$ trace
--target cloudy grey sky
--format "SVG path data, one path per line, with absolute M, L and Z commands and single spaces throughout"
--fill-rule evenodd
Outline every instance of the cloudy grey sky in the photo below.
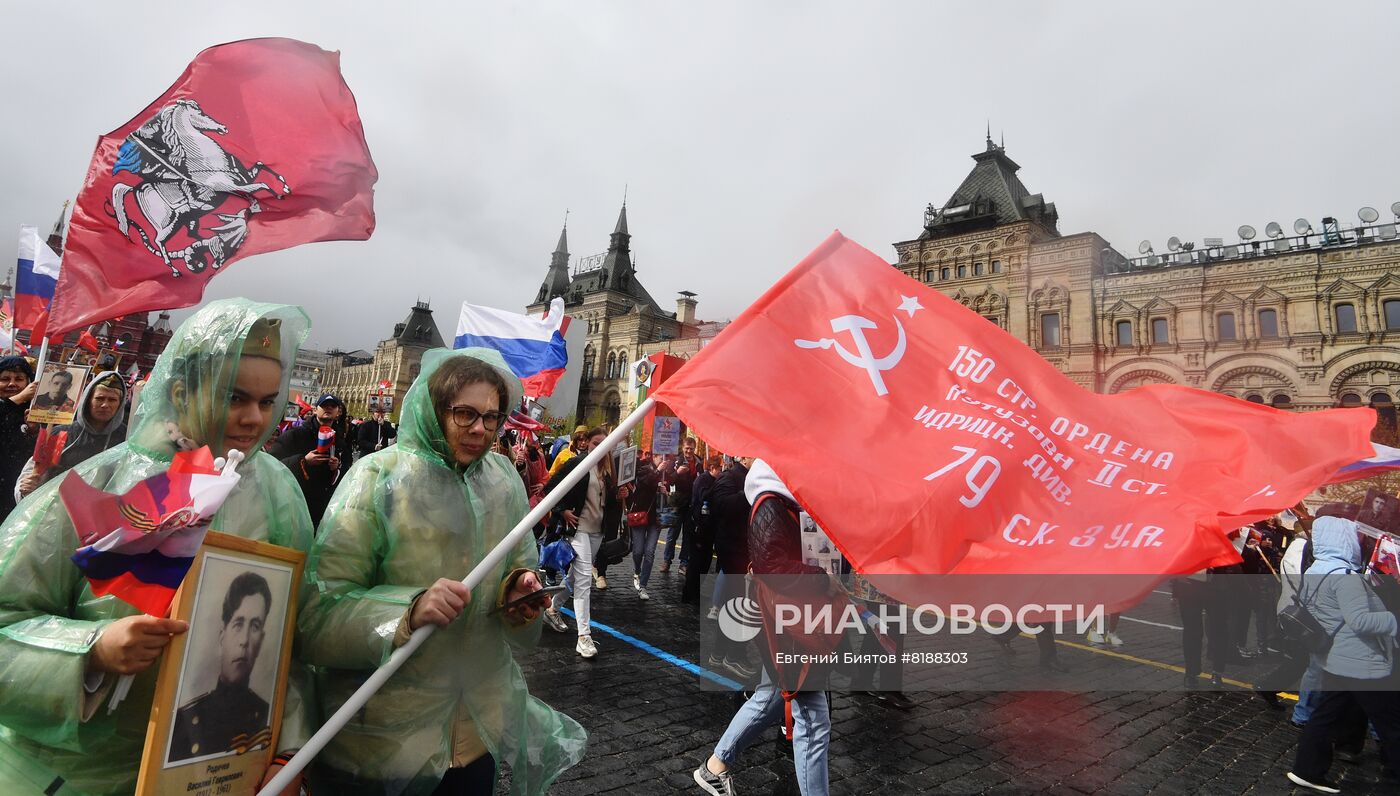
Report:
M 1030 189 L 1057 203 L 1063 233 L 1096 230 L 1127 254 L 1143 239 L 1233 237 L 1236 226 L 1332 215 L 1351 223 L 1362 204 L 1387 210 L 1400 196 L 1393 44 L 1400 8 L 1392 3 L 1184 3 L 758 2 L 268 3 L 131 2 L 94 4 L 39 2 L 8 4 L 9 36 L 0 53 L 0 93 L 5 97 L 0 232 L 28 222 L 48 228 L 64 199 L 75 195 L 98 135 L 119 126 L 159 96 L 203 46 L 254 36 L 287 35 L 340 51 L 380 175 L 376 197 L 378 229 L 370 242 L 318 244 L 241 261 L 211 283 L 206 298 L 238 295 L 303 304 L 313 317 L 316 347 L 371 348 L 419 297 L 430 298 L 443 334 L 451 336 L 461 300 L 520 310 L 538 289 L 567 207 L 571 249 L 576 257 L 604 251 L 626 186 L 639 276 L 665 307 L 680 289 L 698 293 L 702 318 L 732 318 L 834 228 L 890 259 L 890 242 L 917 236 L 926 203 L 942 204 L 967 172 L 989 118 Z

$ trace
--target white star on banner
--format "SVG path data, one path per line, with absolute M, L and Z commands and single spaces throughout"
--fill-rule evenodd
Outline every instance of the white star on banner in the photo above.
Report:
M 912 318 L 917 310 L 925 309 L 918 302 L 917 297 L 906 296 L 900 295 L 903 300 L 897 309 L 908 312 L 909 316 Z

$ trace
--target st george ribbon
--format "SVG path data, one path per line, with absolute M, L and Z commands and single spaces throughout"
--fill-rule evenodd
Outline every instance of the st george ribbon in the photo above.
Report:
M 1375 413 L 1358 409 L 1291 413 L 1180 385 L 1151 385 L 1116 395 L 1096 394 L 1075 383 L 1015 337 L 944 295 L 908 277 L 876 255 L 835 232 L 652 395 L 719 449 L 766 460 L 859 572 L 877 576 L 879 589 L 913 606 L 945 599 L 946 580 L 909 575 L 1020 575 L 973 589 L 967 600 L 1021 602 L 1063 601 L 1066 583 L 1079 583 L 1072 596 L 1117 610 L 1133 603 L 1165 577 L 1240 561 L 1225 533 L 1290 507 L 1345 466 L 1376 453 L 1369 440 Z M 1012 584 L 1015 593 L 989 593 Z

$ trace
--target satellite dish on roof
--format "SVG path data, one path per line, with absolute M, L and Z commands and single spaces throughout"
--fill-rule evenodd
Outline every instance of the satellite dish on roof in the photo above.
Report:
M 1279 238 L 1283 236 L 1283 228 L 1276 222 L 1270 222 L 1266 225 L 1265 232 L 1270 238 Z
M 1256 235 L 1255 229 L 1249 225 L 1243 225 L 1238 228 L 1237 233 L 1242 240 L 1252 240 Z
M 1180 250 L 1182 244 L 1179 238 L 1175 236 L 1169 238 L 1167 243 L 1169 250 L 1173 252 Z
M 1308 235 L 1312 234 L 1313 230 L 1309 222 L 1304 218 L 1297 218 L 1293 224 L 1293 228 L 1296 234 L 1303 235 Z
M 1376 222 L 1379 217 L 1379 213 L 1373 208 L 1368 206 L 1358 209 L 1358 218 L 1364 223 L 1370 224 Z
M 1138 249 L 1139 253 L 1144 255 L 1152 253 L 1153 249 L 1151 242 L 1148 240 L 1144 240 L 1140 242 Z
M 1400 202 L 1394 202 L 1390 208 L 1392 213 L 1398 218 L 1400 218 Z

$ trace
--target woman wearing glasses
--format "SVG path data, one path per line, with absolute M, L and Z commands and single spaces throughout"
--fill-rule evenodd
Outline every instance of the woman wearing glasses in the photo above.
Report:
M 304 661 L 321 668 L 320 696 L 324 716 L 336 711 L 376 667 L 426 623 L 440 628 L 327 746 L 313 771 L 314 788 L 327 793 L 493 793 L 497 762 L 510 763 L 513 793 L 543 793 L 560 773 L 581 759 L 586 735 L 577 723 L 530 696 L 510 649 L 532 645 L 538 640 L 540 603 L 501 610 L 503 604 L 538 591 L 535 540 L 527 533 L 508 558 L 470 592 L 459 582 L 528 512 L 523 481 L 510 460 L 490 450 L 504 424 L 507 409 L 521 401 L 522 385 L 495 350 L 427 351 L 422 372 L 405 396 L 396 445 L 357 460 L 331 500 L 307 563 L 306 604 L 297 618 Z

